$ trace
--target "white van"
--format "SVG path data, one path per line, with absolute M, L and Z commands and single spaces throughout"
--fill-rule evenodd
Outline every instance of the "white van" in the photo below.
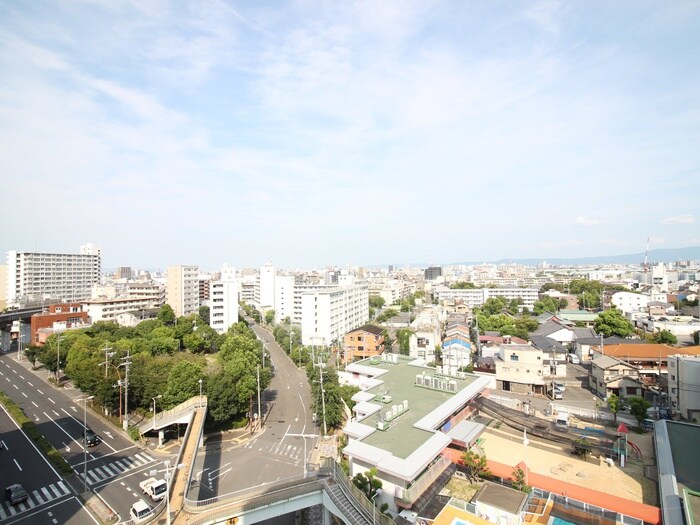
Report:
M 132 520 L 136 523 L 140 523 L 146 520 L 151 514 L 151 507 L 142 499 L 140 499 L 131 506 L 130 513 L 131 520 Z
M 555 424 L 556 429 L 562 431 L 566 431 L 569 426 L 569 414 L 566 412 L 559 412 L 556 417 Z
M 577 354 L 573 353 L 569 353 L 568 356 L 569 362 L 573 364 L 580 364 L 580 360 Z

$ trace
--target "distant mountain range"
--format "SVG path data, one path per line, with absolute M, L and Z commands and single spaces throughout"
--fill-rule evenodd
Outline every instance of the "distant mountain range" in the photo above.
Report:
M 604 256 L 596 256 L 573 258 L 544 258 L 502 259 L 494 261 L 486 261 L 460 262 L 449 264 L 452 265 L 475 265 L 487 263 L 496 264 L 519 264 L 533 266 L 546 262 L 551 265 L 557 266 L 580 265 L 611 264 L 641 264 L 644 260 L 645 255 L 643 251 L 639 253 Z M 692 247 L 669 249 L 654 249 L 649 251 L 648 258 L 648 263 L 667 262 L 672 262 L 680 260 L 700 260 L 700 246 Z

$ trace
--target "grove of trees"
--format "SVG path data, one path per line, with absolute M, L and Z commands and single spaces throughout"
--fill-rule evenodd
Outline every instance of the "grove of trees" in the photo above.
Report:
M 242 322 L 232 326 L 226 334 L 218 334 L 198 314 L 177 318 L 170 307 L 166 304 L 160 310 L 156 319 L 143 321 L 133 328 L 123 327 L 111 322 L 98 322 L 85 329 L 73 330 L 50 336 L 43 347 L 30 347 L 27 354 L 33 362 L 39 361 L 52 373 L 58 368 L 85 394 L 96 396 L 94 400 L 114 415 L 120 408 L 120 384 L 124 385 L 125 369 L 122 365 L 128 354 L 131 364 L 129 370 L 128 412 L 148 413 L 152 409 L 154 397 L 162 396 L 157 406 L 160 410 L 170 408 L 198 394 L 201 380 L 203 393 L 209 397 L 209 422 L 225 427 L 245 418 L 250 409 L 250 403 L 257 391 L 257 371 L 260 366 L 260 388 L 265 388 L 271 380 L 271 369 L 262 367 L 262 347 L 252 331 Z

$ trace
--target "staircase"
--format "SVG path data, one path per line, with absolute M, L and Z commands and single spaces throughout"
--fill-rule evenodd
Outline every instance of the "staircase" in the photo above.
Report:
M 327 494 L 351 525 L 371 525 L 371 519 L 369 519 L 355 506 L 351 500 L 345 493 L 340 485 L 336 483 L 329 482 L 327 485 Z
M 138 428 L 141 435 L 151 431 L 159 430 L 175 423 L 188 423 L 193 412 L 197 409 L 207 407 L 207 396 L 196 396 L 176 406 L 169 410 L 158 413 L 155 417 L 140 424 Z

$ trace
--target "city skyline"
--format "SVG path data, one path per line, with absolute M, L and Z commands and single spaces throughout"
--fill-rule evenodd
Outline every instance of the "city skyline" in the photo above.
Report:
M 4 81 L 0 89 L 0 155 L 6 199 L 0 213 L 6 227 L 0 251 L 75 252 L 82 243 L 92 242 L 102 247 L 104 268 L 126 266 L 156 268 L 191 263 L 210 270 L 228 264 L 258 268 L 267 261 L 283 268 L 490 260 L 509 258 L 566 258 L 643 252 L 648 238 L 652 249 L 700 246 L 699 210 L 700 74 L 694 64 L 700 48 L 698 4 L 568 3 L 551 1 L 510 4 L 444 2 L 341 4 L 306 2 L 285 4 L 220 2 L 170 3 L 111 2 L 7 4 L 0 6 L 0 32 L 5 43 L 0 55 Z

